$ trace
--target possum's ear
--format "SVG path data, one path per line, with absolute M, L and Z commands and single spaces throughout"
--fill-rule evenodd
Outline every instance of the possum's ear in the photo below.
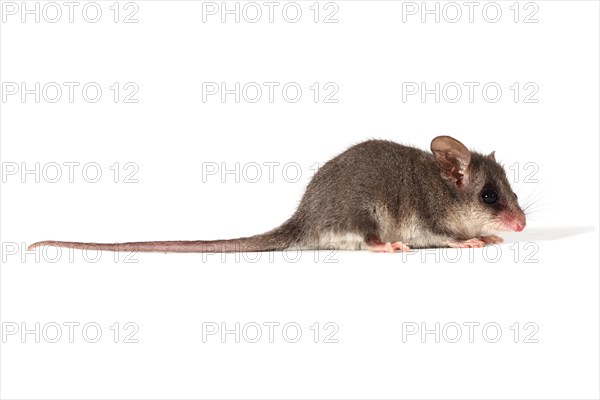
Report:
M 469 178 L 471 158 L 470 151 L 460 141 L 448 136 L 438 136 L 432 140 L 431 146 L 431 150 L 434 155 L 437 166 L 440 170 L 441 175 L 444 179 L 454 182 L 458 188 L 463 188 L 469 183 Z
M 492 161 L 496 162 L 495 151 L 493 151 L 486 157 Z

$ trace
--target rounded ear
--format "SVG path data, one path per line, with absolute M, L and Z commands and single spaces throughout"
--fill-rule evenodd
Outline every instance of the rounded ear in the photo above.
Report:
M 468 184 L 470 171 L 471 155 L 466 146 L 459 141 L 449 136 L 438 136 L 431 141 L 431 150 L 435 158 L 436 163 L 440 171 L 442 177 L 447 180 L 454 182 L 460 189 Z

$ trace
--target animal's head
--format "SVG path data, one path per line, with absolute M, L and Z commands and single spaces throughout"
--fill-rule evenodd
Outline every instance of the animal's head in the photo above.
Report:
M 518 200 L 509 183 L 504 168 L 496 161 L 494 152 L 488 155 L 484 155 L 471 151 L 459 141 L 449 136 L 440 136 L 433 139 L 431 149 L 442 177 L 458 194 L 465 203 L 465 211 L 471 221 L 481 227 L 483 231 L 513 231 L 520 232 L 525 228 L 526 222 L 525 214 L 519 205 Z

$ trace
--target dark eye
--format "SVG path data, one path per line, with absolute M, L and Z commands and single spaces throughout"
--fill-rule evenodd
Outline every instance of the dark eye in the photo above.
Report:
M 499 197 L 496 191 L 492 190 L 485 190 L 481 192 L 481 197 L 484 203 L 489 204 L 494 204 L 498 203 L 499 199 Z

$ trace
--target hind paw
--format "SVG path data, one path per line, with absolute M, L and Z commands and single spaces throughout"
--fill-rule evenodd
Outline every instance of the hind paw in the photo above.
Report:
M 388 242 L 386 243 L 375 243 L 370 245 L 369 250 L 376 252 L 393 253 L 397 251 L 403 252 L 407 252 L 411 250 L 411 248 L 402 242 L 398 241 L 393 243 Z

